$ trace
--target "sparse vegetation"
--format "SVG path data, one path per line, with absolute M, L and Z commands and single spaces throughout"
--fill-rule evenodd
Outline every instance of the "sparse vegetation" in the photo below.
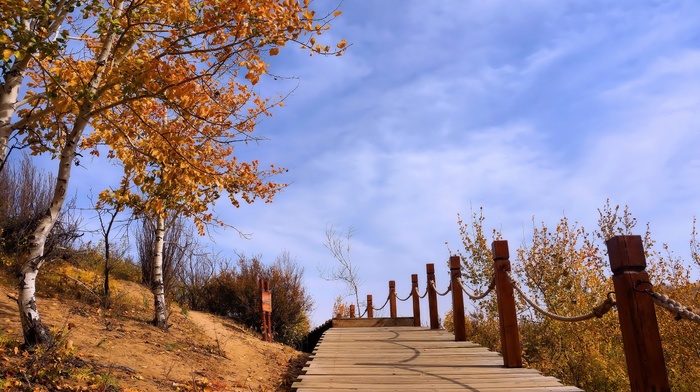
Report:
M 260 391 L 287 390 L 305 359 L 302 354 L 288 347 L 262 342 L 257 334 L 229 319 L 219 319 L 194 311 L 184 312 L 174 307 L 170 319 L 174 324 L 167 334 L 148 324 L 152 311 L 148 290 L 139 281 L 140 276 L 131 274 L 134 281 L 111 279 L 113 295 L 110 309 L 104 310 L 100 299 L 88 291 L 100 289 L 101 264 L 88 260 L 77 262 L 58 261 L 47 267 L 41 285 L 43 296 L 38 299 L 46 309 L 43 313 L 54 338 L 49 346 L 24 347 L 18 320 L 14 318 L 15 303 L 5 295 L 0 296 L 0 318 L 3 322 L 0 328 L 0 390 L 15 391 L 84 391 L 88 390 L 105 391 L 226 391 L 242 389 Z M 6 269 L 1 269 L 0 292 L 11 292 Z M 132 264 L 129 268 L 139 272 L 139 267 Z M 215 334 L 206 329 L 214 325 Z M 239 361 L 245 355 L 246 361 Z
M 30 346 L 24 345 L 14 297 L 10 294 L 17 280 L 13 279 L 16 268 L 14 253 L 22 249 L 8 236 L 9 247 L 0 248 L 0 320 L 0 390 L 17 391 L 93 390 L 102 391 L 150 391 L 173 390 L 185 391 L 268 390 L 285 390 L 294 378 L 294 373 L 305 357 L 289 347 L 261 342 L 253 330 L 230 319 L 218 319 L 190 310 L 187 300 L 206 305 L 209 279 L 229 264 L 225 258 L 207 252 L 195 239 L 192 228 L 180 221 L 181 229 L 170 231 L 172 245 L 168 258 L 173 261 L 169 270 L 169 296 L 183 302 L 183 308 L 174 303 L 169 310 L 169 319 L 173 326 L 166 334 L 147 324 L 153 314 L 153 305 L 142 277 L 142 267 L 130 258 L 124 236 L 110 239 L 109 263 L 105 263 L 106 254 L 105 241 L 81 243 L 65 242 L 43 269 L 44 273 L 37 283 L 40 294 L 37 301 L 47 308 L 42 312 L 52 338 L 50 344 Z M 311 301 L 304 295 L 300 269 L 287 253 L 271 266 L 264 266 L 258 260 L 254 267 L 244 269 L 248 278 L 262 271 L 277 286 L 278 336 L 293 341 L 308 330 L 307 312 Z M 39 199 L 31 182 L 27 181 L 22 200 Z M 26 160 L 23 171 L 37 177 L 42 175 Z M 287 295 L 302 297 L 304 306 L 294 308 L 296 302 L 287 303 Z M 0 228 L 18 219 L 0 214 Z M 290 314 L 299 317 L 291 332 L 282 320 L 292 320 Z M 254 299 L 258 293 L 256 285 L 247 296 Z M 105 273 L 110 275 L 108 291 L 105 287 Z

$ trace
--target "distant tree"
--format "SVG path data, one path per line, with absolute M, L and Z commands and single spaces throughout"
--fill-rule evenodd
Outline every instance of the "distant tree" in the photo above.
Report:
M 346 302 L 343 296 L 339 295 L 334 301 L 332 309 L 332 313 L 331 317 L 334 318 L 340 315 L 347 318 L 350 312 L 350 308 L 351 302 Z
M 102 291 L 104 308 L 108 309 L 111 305 L 110 280 L 110 274 L 113 267 L 113 260 L 121 258 L 115 257 L 115 253 L 113 249 L 113 236 L 116 235 L 128 240 L 125 235 L 128 231 L 128 227 L 133 219 L 133 215 L 123 220 L 118 220 L 117 216 L 124 211 L 126 207 L 125 203 L 115 203 L 115 205 L 110 205 L 100 202 L 94 203 L 92 199 L 92 194 L 89 199 L 96 214 L 100 225 L 99 232 L 102 238 L 103 248 L 103 287 Z
M 188 254 L 193 252 L 198 246 L 192 234 L 192 230 L 187 224 L 183 217 L 171 215 L 165 221 L 168 228 L 163 238 L 162 261 L 163 284 L 165 292 L 171 292 L 175 284 L 178 275 L 184 264 Z M 154 285 L 153 265 L 155 258 L 156 224 L 153 220 L 144 217 L 141 221 L 141 225 L 137 226 L 134 231 L 134 236 L 138 258 L 138 262 L 142 271 L 142 282 L 151 289 Z
M 353 262 L 351 255 L 351 239 L 356 231 L 353 227 L 349 227 L 344 233 L 338 231 L 334 226 L 331 225 L 326 228 L 326 238 L 323 245 L 330 251 L 332 256 L 337 264 L 330 268 L 319 267 L 320 277 L 326 280 L 341 282 L 345 287 L 344 295 L 353 295 L 357 310 L 361 309 L 361 304 L 359 294 L 359 289 L 362 284 L 357 266 Z

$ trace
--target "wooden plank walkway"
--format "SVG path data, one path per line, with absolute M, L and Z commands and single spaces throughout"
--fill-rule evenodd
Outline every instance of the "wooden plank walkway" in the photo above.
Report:
M 492 392 L 503 391 L 529 392 L 540 391 L 582 391 L 577 388 L 562 385 L 556 378 L 543 376 L 534 369 L 504 369 L 502 357 L 498 354 L 471 342 L 455 342 L 452 334 L 443 330 L 433 330 L 417 327 L 378 327 L 374 328 L 332 328 L 326 331 L 307 363 L 304 371 L 292 387 L 299 392 L 328 390 L 341 391 L 484 391 Z

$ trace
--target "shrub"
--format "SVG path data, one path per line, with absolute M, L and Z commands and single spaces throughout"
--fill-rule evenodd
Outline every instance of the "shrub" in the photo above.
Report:
M 290 345 L 297 345 L 309 331 L 310 325 L 307 313 L 312 309 L 312 301 L 302 281 L 303 271 L 291 258 L 288 252 L 283 252 L 272 265 L 266 266 L 261 263 L 260 256 L 248 257 L 241 255 L 235 268 L 225 268 L 209 281 L 204 290 L 204 309 L 217 314 L 232 318 L 246 325 L 261 330 L 261 311 L 259 279 L 269 280 L 272 294 L 272 327 L 275 340 Z

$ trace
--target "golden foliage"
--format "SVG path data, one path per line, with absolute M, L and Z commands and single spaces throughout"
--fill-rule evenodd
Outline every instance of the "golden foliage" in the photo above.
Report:
M 512 266 L 522 287 L 541 305 L 551 312 L 566 316 L 586 314 L 613 290 L 612 281 L 604 241 L 614 235 L 633 234 L 637 222 L 627 208 L 623 210 L 607 202 L 599 212 L 598 227 L 591 232 L 563 217 L 552 230 L 544 223 L 534 225 L 531 241 L 520 246 Z M 573 323 L 560 322 L 541 315 L 530 308 L 519 298 L 519 323 L 524 359 L 527 365 L 559 378 L 566 384 L 572 384 L 589 391 L 624 391 L 629 389 L 629 384 L 618 319 L 615 311 L 601 318 Z M 657 307 L 657 314 L 669 377 L 673 390 L 690 391 L 700 383 L 700 342 L 697 325 L 686 321 L 677 321 L 666 311 Z M 656 291 L 665 293 L 683 304 L 699 304 L 700 291 L 690 278 L 690 266 L 682 259 L 673 255 L 665 244 L 660 252 L 656 247 L 647 224 L 643 239 L 649 272 Z M 464 270 L 466 281 L 477 287 L 484 287 L 492 274 L 492 262 L 483 231 L 484 218 L 481 209 L 478 214 L 472 213 L 470 225 L 458 219 L 464 247 Z M 467 318 L 467 329 L 469 338 L 489 348 L 499 348 L 497 313 L 493 296 L 479 302 L 476 308 Z M 691 244 L 694 260 L 698 262 L 696 234 L 694 229 Z
M 34 153 L 50 152 L 56 158 L 66 151 L 65 146 L 79 140 L 84 128 L 74 126 L 82 120 L 88 120 L 93 131 L 80 141 L 80 147 L 97 156 L 105 153 L 124 168 L 121 191 L 107 190 L 100 195 L 103 202 L 134 206 L 153 215 L 176 209 L 194 219 L 201 233 L 205 224 L 217 220 L 208 207 L 226 192 L 234 206 L 259 199 L 268 202 L 286 184 L 271 182 L 268 178 L 285 170 L 277 167 L 261 168 L 257 161 L 241 162 L 234 157 L 234 146 L 257 140 L 252 134 L 260 116 L 269 116 L 271 108 L 281 105 L 282 98 L 263 97 L 253 88 L 268 71 L 267 56 L 277 55 L 288 42 L 296 42 L 313 54 L 341 54 L 347 46 L 345 41 L 338 42 L 336 52 L 316 42 L 316 36 L 329 28 L 329 23 L 340 11 L 319 18 L 307 2 L 268 0 L 253 2 L 221 2 L 216 0 L 146 1 L 135 2 L 79 3 L 63 2 L 44 12 L 33 12 L 26 1 L 3 2 L 0 13 L 14 17 L 3 18 L 13 36 L 1 35 L 3 59 L 9 65 L 19 62 L 17 53 L 43 53 L 33 56 L 26 73 L 26 93 L 17 112 L 18 122 L 10 126 L 20 129 Z M 65 45 L 42 49 L 36 39 L 49 39 L 47 31 L 57 25 L 66 27 L 57 36 Z M 23 18 L 36 21 L 35 38 L 20 39 L 27 31 L 13 21 Z
M 338 316 L 338 315 L 342 315 L 342 317 L 350 317 L 350 307 L 352 303 L 344 301 L 343 297 L 339 295 L 335 300 L 333 305 L 332 312 L 332 317 L 334 318 Z

